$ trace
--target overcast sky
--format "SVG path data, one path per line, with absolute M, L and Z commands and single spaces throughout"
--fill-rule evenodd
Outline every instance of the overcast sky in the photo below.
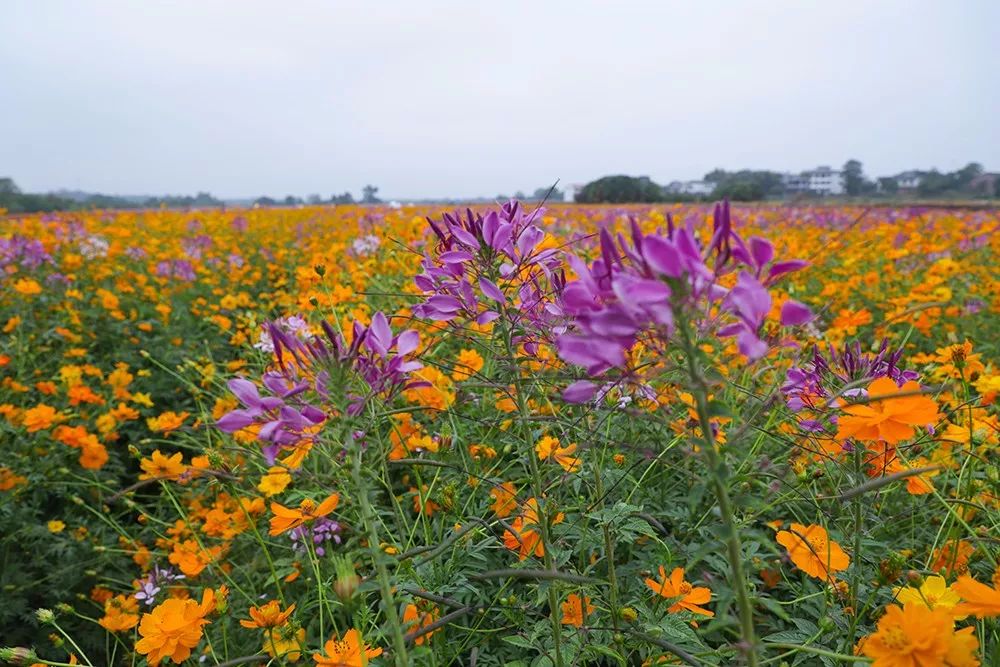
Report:
M 951 170 L 973 160 L 1000 171 L 1000 60 L 996 48 L 1000 1 L 904 1 L 600 2 L 440 2 L 369 0 L 365 2 L 210 2 L 4 0 L 0 20 L 0 176 L 10 175 L 27 191 L 66 187 L 122 194 L 211 192 L 219 196 L 332 194 L 374 183 L 386 197 L 473 196 L 533 190 L 553 182 L 580 183 L 614 172 L 649 176 L 659 182 L 699 178 L 714 167 L 797 170 L 859 158 L 869 175 L 884 175 L 912 167 Z

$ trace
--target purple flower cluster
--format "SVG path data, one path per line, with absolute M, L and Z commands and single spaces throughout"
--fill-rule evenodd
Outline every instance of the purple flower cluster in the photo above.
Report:
M 584 367 L 590 376 L 598 376 L 612 368 L 626 365 L 626 353 L 645 333 L 665 341 L 672 335 L 679 312 L 689 319 L 705 319 L 713 303 L 732 321 L 716 328 L 718 336 L 736 336 L 739 350 L 753 361 L 767 353 L 768 346 L 759 333 L 773 301 L 766 287 L 783 275 L 807 265 L 801 260 L 774 262 L 774 247 L 765 239 L 754 237 L 745 242 L 732 228 L 728 201 L 715 207 L 713 236 L 707 247 L 700 244 L 692 222 L 677 228 L 668 214 L 666 233 L 643 234 L 636 221 L 632 219 L 630 239 L 620 234 L 615 239 L 606 228 L 600 232 L 600 256 L 589 266 L 577 256 L 568 259 L 578 278 L 564 287 L 561 306 L 572 319 L 573 328 L 556 340 L 559 354 L 564 361 Z M 781 323 L 787 326 L 803 324 L 813 317 L 808 307 L 795 301 L 787 301 L 782 308 Z M 596 385 L 582 380 L 568 389 L 567 400 L 586 401 L 597 389 Z M 721 285 L 718 278 L 734 270 L 740 270 L 735 286 L 730 290 Z
M 262 384 L 271 394 L 262 397 L 256 384 L 243 378 L 230 379 L 229 387 L 243 407 L 229 412 L 216 422 L 218 429 L 231 433 L 255 424 L 260 425 L 256 438 L 266 443 L 261 450 L 270 466 L 283 448 L 292 448 L 310 437 L 313 431 L 328 418 L 329 413 L 355 416 L 361 413 L 368 401 L 375 397 L 388 402 L 400 391 L 426 385 L 427 382 L 411 380 L 410 374 L 424 366 L 410 357 L 419 345 L 419 334 L 412 329 L 394 335 L 384 313 L 376 312 L 368 328 L 355 321 L 350 344 L 326 322 L 322 323 L 323 336 L 312 336 L 300 318 L 281 319 L 267 325 L 268 350 L 274 353 L 278 368 L 263 374 Z M 334 396 L 333 389 L 343 392 Z
M 154 565 L 153 569 L 144 579 L 139 582 L 139 590 L 133 595 L 136 599 L 148 606 L 154 606 L 156 603 L 156 597 L 160 593 L 163 586 L 167 586 L 174 582 L 185 579 L 185 575 L 176 573 L 170 568 L 161 568 L 157 565 Z
M 6 238 L 0 238 L 0 270 L 12 264 L 17 263 L 25 269 L 36 269 L 44 263 L 53 263 L 51 256 L 47 253 L 41 241 L 17 235 Z
M 449 321 L 462 316 L 484 325 L 500 317 L 498 307 L 508 303 L 508 296 L 496 281 L 518 282 L 521 289 L 522 312 L 533 310 L 539 300 L 540 287 L 536 275 L 525 276 L 526 269 L 538 268 L 548 276 L 558 267 L 557 251 L 553 249 L 537 250 L 545 235 L 537 224 L 545 210 L 540 208 L 528 213 L 518 202 L 511 200 L 498 211 L 490 211 L 484 216 L 467 210 L 465 216 L 445 213 L 441 221 L 427 220 L 438 242 L 433 253 L 424 258 L 421 273 L 414 278 L 415 284 L 428 295 L 425 301 L 413 309 L 416 316 L 437 321 Z
M 213 237 L 203 234 L 192 237 L 183 239 L 181 243 L 183 251 L 189 258 L 197 260 L 202 258 L 205 251 L 211 248 L 213 244 Z
M 244 407 L 227 413 L 217 421 L 216 426 L 225 432 L 231 433 L 257 423 L 261 424 L 256 438 L 267 443 L 262 450 L 268 465 L 272 465 L 282 447 L 293 447 L 304 439 L 306 430 L 322 423 L 327 415 L 319 408 L 300 400 L 300 396 L 311 387 L 308 382 L 300 382 L 289 385 L 287 378 L 280 373 L 268 372 L 262 378 L 263 385 L 274 395 L 262 397 L 255 383 L 242 378 L 233 378 L 227 385 Z
M 158 262 L 155 268 L 155 273 L 158 277 L 167 278 L 172 278 L 186 282 L 193 282 L 197 277 L 193 265 L 190 261 L 177 259 L 165 260 Z
M 331 541 L 338 545 L 342 543 L 340 523 L 322 516 L 309 525 L 302 525 L 290 530 L 289 535 L 293 543 L 293 549 L 297 551 L 306 551 L 306 540 L 311 539 L 317 556 L 321 557 L 325 555 L 326 551 L 322 544 Z
M 789 409 L 796 413 L 808 410 L 818 413 L 815 417 L 822 417 L 829 407 L 828 402 L 835 397 L 864 393 L 864 387 L 846 388 L 850 385 L 864 385 L 880 377 L 889 377 L 900 386 L 908 381 L 920 379 L 918 373 L 900 368 L 903 350 L 890 350 L 887 339 L 883 339 L 878 352 L 864 352 L 859 341 L 839 351 L 830 345 L 825 356 L 816 345 L 806 362 L 788 369 L 785 383 L 780 387 Z M 821 419 L 801 418 L 798 425 L 804 430 L 812 432 L 823 432 L 825 428 Z M 835 420 L 835 414 L 831 413 L 828 417 Z

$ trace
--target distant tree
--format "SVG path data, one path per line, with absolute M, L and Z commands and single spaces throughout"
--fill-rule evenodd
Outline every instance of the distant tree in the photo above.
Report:
M 956 180 L 953 174 L 941 173 L 937 169 L 933 169 L 923 175 L 918 186 L 918 194 L 925 196 L 938 196 L 954 189 L 956 184 Z
M 12 178 L 4 177 L 0 179 L 0 194 L 13 195 L 21 194 L 21 191 Z
M 865 181 L 862 164 L 859 160 L 850 159 L 843 166 L 843 170 L 845 181 L 845 189 L 847 195 L 854 196 L 861 194 L 865 187 Z
M 318 205 L 322 203 L 322 197 L 318 194 L 310 194 L 307 198 L 307 203 L 311 205 Z
M 716 169 L 705 175 L 704 180 L 717 184 L 711 196 L 717 198 L 727 197 L 734 200 L 747 201 L 763 199 L 769 196 L 778 196 L 782 194 L 784 186 L 781 173 L 764 170 L 743 170 L 730 172 L 720 169 Z
M 722 182 L 716 188 L 713 193 L 713 198 L 721 199 L 726 198 L 736 201 L 754 201 L 764 199 L 766 194 L 765 188 L 761 183 L 750 180 L 744 180 L 735 179 Z
M 899 187 L 898 182 L 894 177 L 880 177 L 878 180 L 878 189 L 882 192 L 891 195 L 895 195 L 898 191 Z
M 564 193 L 556 188 L 551 188 L 551 193 L 549 187 L 543 187 L 535 190 L 531 198 L 532 200 L 539 201 L 544 200 L 552 202 L 559 202 L 564 201 Z
M 973 162 L 966 165 L 966 166 L 954 173 L 955 180 L 955 184 L 958 189 L 967 189 L 971 182 L 983 173 L 983 168 L 981 164 Z
M 277 201 L 267 196 L 258 197 L 254 202 L 255 205 L 264 206 L 273 206 L 277 204 Z
M 513 195 L 513 199 L 515 199 L 519 201 L 523 201 L 528 199 L 524 192 L 519 190 Z
M 350 192 L 345 192 L 340 195 L 332 195 L 330 199 L 331 203 L 340 205 L 341 204 L 354 204 L 355 200 Z
M 287 195 L 282 202 L 286 206 L 295 206 L 301 204 L 302 200 L 299 198 L 291 195 Z
M 647 177 L 632 177 L 624 175 L 613 175 L 604 177 L 584 185 L 576 195 L 576 201 L 584 203 L 648 203 L 664 201 L 664 189 Z
M 377 197 L 378 187 L 371 185 L 367 185 L 363 187 L 362 203 L 369 204 L 374 204 L 381 203 L 381 200 Z

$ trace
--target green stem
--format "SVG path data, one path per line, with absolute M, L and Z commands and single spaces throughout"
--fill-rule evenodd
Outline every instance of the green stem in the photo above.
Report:
M 707 384 L 698 361 L 698 354 L 686 321 L 681 320 L 679 329 L 685 354 L 702 437 L 702 447 L 723 524 L 728 558 L 731 570 L 731 585 L 736 595 L 741 631 L 741 637 L 748 667 L 757 667 L 758 663 L 753 613 L 747 579 L 744 573 L 742 547 L 732 503 L 727 486 L 725 464 L 717 450 L 710 420 Z
M 391 627 L 394 647 L 393 656 L 397 666 L 406 667 L 410 664 L 392 590 L 388 573 L 382 558 L 374 515 L 368 496 L 367 488 L 363 479 L 361 468 L 362 450 L 355 442 L 352 476 L 357 489 L 363 524 L 369 544 L 368 545 L 376 571 L 386 615 Z
M 854 558 L 850 592 L 853 613 L 851 618 L 849 634 L 846 638 L 848 650 L 853 644 L 858 620 L 860 616 L 860 611 L 858 603 L 858 595 L 861 573 L 861 556 L 862 548 L 861 543 L 863 531 L 863 511 L 862 500 L 863 494 L 859 494 L 852 499 L 854 539 L 853 538 L 853 558 Z M 854 442 L 853 461 L 855 484 L 862 484 L 863 466 L 865 449 L 860 443 Z
M 505 304 L 502 331 L 508 363 L 513 367 L 513 382 L 520 426 L 525 445 L 525 455 L 527 459 L 531 478 L 533 494 L 538 504 L 538 525 L 543 551 L 543 562 L 546 570 L 551 571 L 555 570 L 551 552 L 551 543 L 547 505 L 542 498 L 542 483 L 541 472 L 535 455 L 533 437 L 529 420 L 530 412 L 526 402 L 521 381 L 520 369 L 513 346 L 510 329 L 506 324 L 507 309 Z M 550 612 L 556 667 L 563 667 L 561 610 L 555 582 L 548 586 L 547 595 Z

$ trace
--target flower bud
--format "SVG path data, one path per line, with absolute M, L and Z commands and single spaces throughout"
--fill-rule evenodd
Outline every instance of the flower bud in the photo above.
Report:
M 55 615 L 53 611 L 49 609 L 37 609 L 35 613 L 38 620 L 42 623 L 46 624 L 54 622 L 55 618 Z
M 13 665 L 27 665 L 36 662 L 36 655 L 31 648 L 19 647 L 0 647 L 0 662 L 4 662 Z
M 361 583 L 361 579 L 355 571 L 353 562 L 345 556 L 340 556 L 335 559 L 335 571 L 337 576 L 333 584 L 334 592 L 342 602 L 347 603 L 352 599 Z

